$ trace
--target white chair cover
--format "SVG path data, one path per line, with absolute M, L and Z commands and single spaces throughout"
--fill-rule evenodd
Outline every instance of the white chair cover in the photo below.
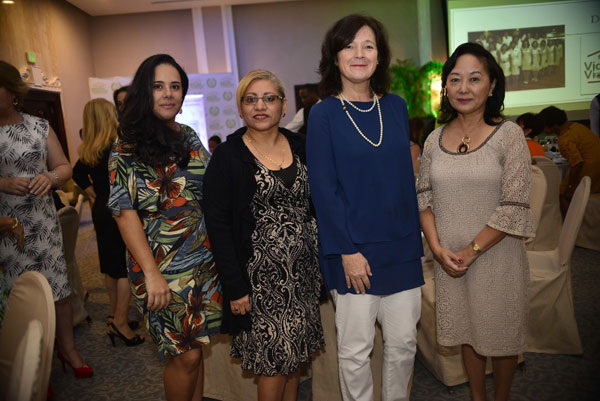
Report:
M 577 246 L 598 251 L 600 251 L 600 193 L 595 193 L 590 195 L 583 219 L 576 242 Z
M 14 363 L 20 343 L 28 329 L 30 320 L 38 320 L 43 326 L 41 361 L 38 379 L 32 391 L 35 400 L 46 400 L 48 384 L 50 374 L 55 334 L 55 314 L 54 303 L 51 289 L 45 277 L 38 272 L 29 271 L 22 274 L 15 282 L 12 288 L 7 302 L 4 319 L 0 333 L 0 394 L 7 394 L 10 387 L 9 381 L 15 367 Z
M 13 363 L 10 384 L 6 400 L 23 401 L 30 401 L 36 399 L 35 391 L 41 368 L 42 356 L 43 326 L 39 320 L 36 319 L 29 321 L 27 329 L 19 344 Z
M 80 194 L 76 206 L 66 206 L 60 209 L 57 213 L 59 221 L 61 225 L 65 256 L 69 281 L 72 289 L 72 294 L 71 299 L 73 311 L 73 324 L 74 326 L 84 321 L 89 315 L 85 309 L 84 304 L 85 294 L 75 256 L 75 250 L 81 215 L 80 215 L 83 202 L 83 195 Z
M 543 208 L 546 197 L 547 187 L 545 176 L 541 169 L 532 165 L 531 178 L 532 188 L 531 193 L 530 206 L 533 216 L 533 223 L 536 228 L 536 238 L 539 234 L 539 229 L 542 216 Z M 535 237 L 526 239 L 526 246 L 529 250 L 534 245 Z
M 547 190 L 539 225 L 536 231 L 536 236 L 527 247 L 528 250 L 550 250 L 555 248 L 558 244 L 558 239 L 562 226 L 562 218 L 560 210 L 559 195 L 561 179 L 561 175 L 559 169 L 556 164 L 546 157 L 534 156 L 533 158 L 536 162 L 535 166 L 542 170 L 546 179 Z
M 529 304 L 529 324 L 527 338 L 528 351 L 534 352 L 560 354 L 582 354 L 582 347 L 574 314 L 571 280 L 570 261 L 576 238 L 588 200 L 591 183 L 590 177 L 584 177 L 577 188 L 574 195 L 560 233 L 558 246 L 554 250 L 544 251 L 527 251 L 531 278 Z
M 220 334 L 212 337 L 209 345 L 203 348 L 204 360 L 204 397 L 212 398 L 225 401 L 257 401 L 257 385 L 255 377 L 252 372 L 242 371 L 240 360 L 230 357 L 231 339 L 230 335 Z

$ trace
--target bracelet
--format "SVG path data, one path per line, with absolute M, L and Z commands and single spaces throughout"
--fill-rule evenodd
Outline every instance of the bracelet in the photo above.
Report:
M 471 241 L 471 246 L 473 251 L 478 255 L 482 253 L 482 249 L 480 248 L 478 244 L 473 241 Z
M 13 230 L 19 226 L 19 222 L 17 218 L 14 218 L 15 222 L 13 226 L 12 225 L 11 230 Z
M 59 181 L 59 177 L 56 173 L 52 171 L 49 171 L 47 172 L 53 176 L 55 180 L 54 185 L 54 187 L 58 187 Z

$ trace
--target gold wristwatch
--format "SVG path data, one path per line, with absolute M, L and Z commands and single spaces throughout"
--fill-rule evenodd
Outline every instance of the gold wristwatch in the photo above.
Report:
M 478 255 L 482 253 L 482 249 L 480 248 L 478 244 L 473 241 L 471 241 L 471 246 L 473 251 Z

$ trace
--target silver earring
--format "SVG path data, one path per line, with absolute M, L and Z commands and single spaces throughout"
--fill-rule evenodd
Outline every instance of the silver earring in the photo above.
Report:
M 19 102 L 18 101 L 17 97 L 15 97 L 12 103 L 14 105 L 12 106 L 17 106 Z

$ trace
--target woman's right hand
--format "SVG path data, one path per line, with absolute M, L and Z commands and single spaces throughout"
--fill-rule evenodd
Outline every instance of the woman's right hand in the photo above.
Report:
M 168 306 L 171 301 L 171 293 L 167 283 L 161 273 L 157 269 L 157 272 L 152 274 L 146 274 L 145 281 L 147 296 L 147 306 L 149 310 L 158 311 Z
M 245 296 L 241 298 L 236 300 L 230 301 L 230 306 L 231 310 L 234 315 L 245 315 L 245 314 L 250 312 L 251 310 L 249 295 L 245 295 Z
M 356 293 L 365 294 L 367 289 L 371 288 L 369 277 L 372 276 L 371 270 L 367 260 L 360 252 L 353 254 L 342 254 L 341 256 L 347 285 L 347 289 L 353 287 Z
M 20 196 L 24 196 L 29 194 L 29 188 L 30 180 L 26 178 L 22 177 L 9 177 L 5 178 L 0 178 L 0 192 Z
M 432 251 L 434 258 L 439 262 L 441 266 L 447 274 L 454 278 L 458 278 L 463 276 L 468 271 L 468 266 L 460 266 L 461 263 L 463 263 L 461 258 L 447 248 L 440 247 L 434 251 Z

